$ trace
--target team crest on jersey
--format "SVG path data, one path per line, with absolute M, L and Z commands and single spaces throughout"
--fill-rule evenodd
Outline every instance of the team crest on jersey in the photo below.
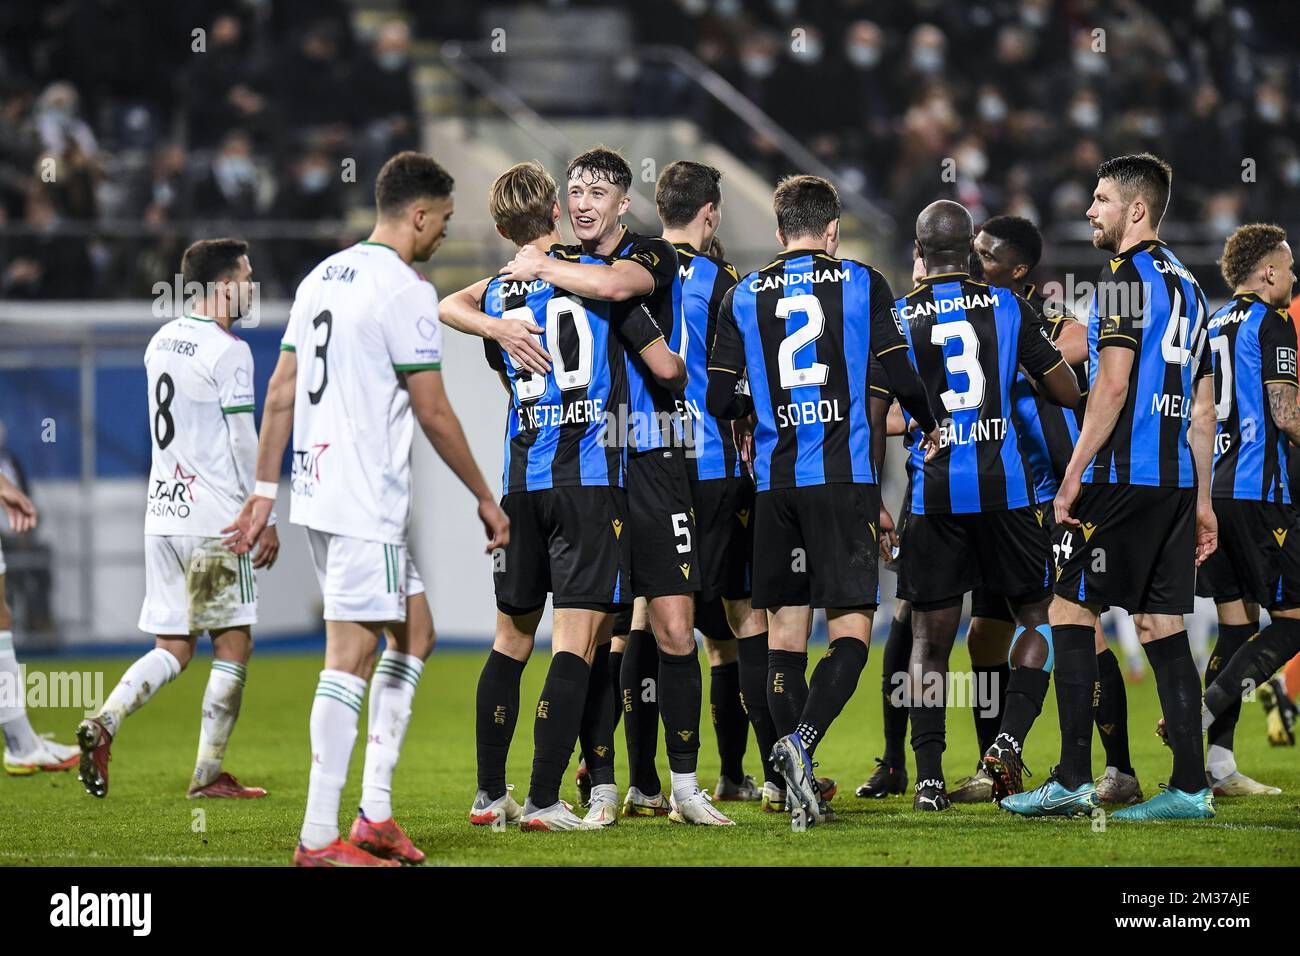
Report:
M 178 462 L 171 478 L 163 478 L 155 479 L 148 498 L 147 513 L 154 517 L 170 517 L 187 518 L 190 513 L 190 507 L 194 502 L 193 484 L 197 478 L 197 474 L 187 474 Z
M 1284 547 L 1285 540 L 1289 529 L 1283 528 L 1278 529 L 1274 529 L 1272 533 L 1279 547 Z
M 1089 541 L 1097 526 L 1091 522 L 1083 522 L 1081 528 L 1084 536 L 1085 542 Z

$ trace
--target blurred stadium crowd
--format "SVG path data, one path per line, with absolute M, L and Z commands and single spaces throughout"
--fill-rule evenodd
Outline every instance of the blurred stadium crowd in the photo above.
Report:
M 636 46 L 682 45 L 775 119 L 839 174 L 842 188 L 860 191 L 905 225 L 926 202 L 945 195 L 967 204 L 977 219 L 1000 212 L 1025 215 L 1056 235 L 1084 234 L 1082 214 L 1096 166 L 1105 155 L 1149 149 L 1173 163 L 1176 184 L 1166 229 L 1219 240 L 1243 221 L 1268 220 L 1295 227 L 1300 183 L 1300 66 L 1294 56 L 1296 3 L 1239 0 L 672 0 L 616 5 L 629 19 L 624 49 L 593 49 L 590 55 L 631 57 Z M 184 243 L 216 222 L 274 221 L 298 241 L 280 242 L 259 260 L 259 277 L 280 294 L 340 239 L 338 226 L 314 239 L 310 223 L 345 219 L 348 205 L 368 205 L 367 190 L 341 189 L 339 157 L 357 159 L 357 183 L 371 182 L 381 156 L 419 143 L 408 27 L 392 22 L 360 42 L 345 0 L 240 0 L 222 8 L 196 1 L 52 0 L 39 4 L 6 4 L 0 20 L 0 296 L 38 298 L 144 295 L 158 275 L 170 275 Z M 601 94 L 593 113 L 690 117 L 771 178 L 791 170 L 776 146 L 666 69 L 637 66 Z M 502 15 L 534 5 L 405 2 L 404 14 L 417 39 L 481 41 Z M 531 44 L 584 55 L 568 35 L 557 35 Z M 581 11 L 615 5 L 576 1 L 539 6 Z M 57 158 L 57 182 L 42 183 L 40 160 Z M 191 52 L 196 25 L 206 29 L 206 54 Z M 96 239 L 94 226 L 113 223 L 118 242 Z M 945 158 L 954 160 L 951 183 L 938 176 Z M 60 233 L 59 224 L 86 225 L 80 236 Z M 194 220 L 193 232 L 160 227 Z

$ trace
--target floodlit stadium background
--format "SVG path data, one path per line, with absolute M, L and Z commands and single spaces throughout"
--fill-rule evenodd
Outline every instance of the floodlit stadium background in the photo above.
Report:
M 514 161 L 537 158 L 559 178 L 569 157 L 597 142 L 621 149 L 635 172 L 630 221 L 658 232 L 652 199 L 657 171 L 676 158 L 700 159 L 723 170 L 725 254 L 744 273 L 776 251 L 769 195 L 779 175 L 810 171 L 835 180 L 845 206 L 843 254 L 881 267 L 899 294 L 909 289 L 911 225 L 917 210 L 936 197 L 959 199 L 979 220 L 1007 212 L 1037 221 L 1048 240 L 1038 284 L 1055 280 L 1072 306 L 1074 283 L 1094 281 L 1103 256 L 1091 247 L 1083 214 L 1102 157 L 1149 148 L 1174 164 L 1173 200 L 1161 231 L 1218 306 L 1226 293 L 1214 262 L 1226 234 L 1245 221 L 1300 221 L 1300 78 L 1291 3 L 1091 0 L 817 0 L 666 0 L 660 3 L 420 3 L 415 0 L 241 0 L 219 3 L 109 0 L 54 0 L 3 6 L 0 22 L 0 467 L 29 489 L 43 515 L 35 535 L 3 537 L 19 649 L 115 646 L 144 640 L 135 627 L 143 585 L 142 517 L 150 450 L 141 350 L 173 302 L 180 252 L 193 239 L 226 234 L 249 238 L 261 305 L 258 327 L 239 330 L 255 351 L 261 401 L 294 285 L 317 260 L 369 232 L 374 171 L 399 148 L 429 150 L 457 177 L 456 210 L 449 239 L 426 270 L 444 295 L 497 269 L 512 251 L 494 232 L 485 207 L 488 183 Z M 470 499 L 418 439 L 414 544 L 443 638 L 488 639 L 493 619 L 491 581 Z M 503 396 L 477 341 L 449 332 L 446 380 L 482 469 L 499 482 Z M 320 601 L 300 531 L 289 529 L 279 565 L 262 579 L 261 640 L 317 634 Z M 894 444 L 885 502 L 896 507 L 901 491 L 901 456 Z

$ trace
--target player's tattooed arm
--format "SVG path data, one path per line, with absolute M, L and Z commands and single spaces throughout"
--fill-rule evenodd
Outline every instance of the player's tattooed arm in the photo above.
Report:
M 1271 416 L 1278 429 L 1285 433 L 1292 443 L 1300 445 L 1300 407 L 1297 403 L 1297 385 L 1282 383 L 1270 383 L 1266 385 Z
M 550 369 L 549 355 L 543 347 L 539 338 L 546 331 L 534 321 L 523 321 L 493 317 L 482 311 L 480 307 L 490 279 L 484 279 L 441 299 L 439 306 L 439 318 L 442 323 L 458 331 L 496 342 L 510 357 L 517 366 L 539 374 L 546 374 Z

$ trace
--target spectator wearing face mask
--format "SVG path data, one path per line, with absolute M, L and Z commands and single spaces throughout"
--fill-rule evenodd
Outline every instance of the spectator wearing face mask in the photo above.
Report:
M 193 203 L 194 213 L 198 218 L 239 219 L 256 218 L 260 209 L 261 176 L 254 160 L 251 141 L 246 133 L 237 130 L 227 133 L 211 162 L 208 172 L 195 189 Z
M 418 148 L 418 130 L 416 124 L 416 106 L 410 71 L 410 50 L 411 40 L 409 28 L 402 21 L 389 21 L 376 32 L 372 47 L 361 54 L 354 68 L 355 85 L 364 108 L 365 126 L 362 136 L 366 149 L 357 181 L 367 182 L 372 181 L 383 161 L 396 152 Z

